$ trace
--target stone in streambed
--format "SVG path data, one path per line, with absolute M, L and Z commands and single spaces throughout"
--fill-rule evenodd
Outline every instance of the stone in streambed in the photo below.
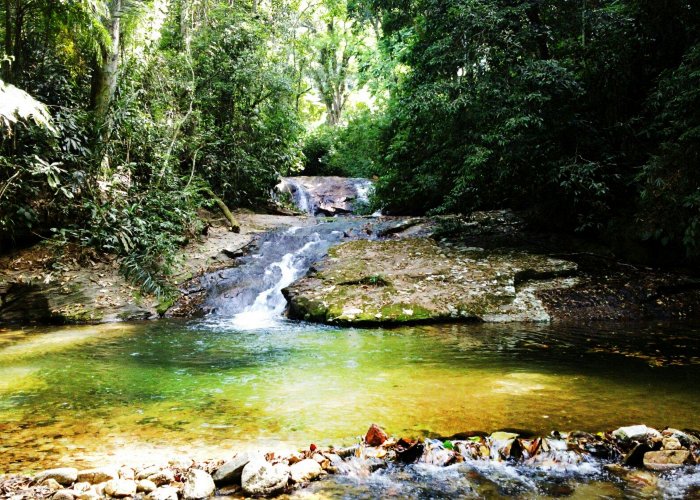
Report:
M 54 494 L 52 498 L 55 500 L 74 500 L 75 498 L 75 492 L 71 490 L 66 489 L 63 489 L 59 490 Z
M 84 482 L 92 484 L 97 484 L 119 478 L 119 474 L 116 470 L 108 468 L 96 468 L 92 469 L 84 470 L 78 472 L 77 477 L 77 482 Z
M 366 434 L 365 439 L 365 443 L 372 447 L 380 446 L 388 439 L 388 435 L 376 424 L 372 424 Z
M 158 488 L 147 496 L 147 500 L 178 500 L 178 492 L 177 488 L 169 486 L 165 486 Z
M 643 463 L 646 468 L 657 471 L 665 471 L 679 468 L 691 462 L 691 456 L 689 450 L 663 450 L 648 452 L 644 455 Z
M 243 469 L 241 477 L 242 486 L 245 493 L 249 495 L 260 495 L 265 496 L 280 492 L 285 488 L 289 479 L 289 467 L 283 464 L 271 464 L 261 457 L 257 457 L 249 462 Z
M 112 497 L 119 498 L 131 497 L 136 494 L 136 483 L 133 481 L 118 479 L 114 479 L 107 482 L 104 490 L 106 494 Z
M 323 472 L 321 465 L 316 460 L 310 459 L 305 459 L 290 466 L 290 475 L 293 482 L 298 483 L 302 483 L 312 481 L 320 476 Z
M 155 483 L 147 479 L 137 481 L 137 492 L 148 493 L 155 491 L 159 487 Z
M 48 479 L 53 479 L 63 486 L 68 486 L 76 482 L 78 475 L 78 470 L 74 468 L 58 468 L 54 469 L 50 469 L 37 474 L 34 479 L 37 484 L 39 484 Z
M 130 480 L 134 480 L 135 478 L 135 473 L 133 469 L 129 467 L 122 467 L 119 471 L 119 478 L 121 479 Z
M 666 437 L 673 437 L 679 440 L 684 447 L 689 448 L 695 445 L 700 446 L 700 439 L 694 436 L 689 433 L 676 429 L 668 428 L 662 431 L 662 435 Z
M 63 488 L 62 487 L 56 480 L 52 478 L 48 478 L 41 483 L 41 486 L 44 486 L 48 488 L 53 491 L 57 491 Z
M 175 480 L 174 474 L 171 470 L 167 469 L 162 469 L 155 473 L 150 475 L 146 478 L 154 483 L 158 486 L 161 486 L 169 484 Z
M 208 498 L 214 494 L 215 490 L 215 483 L 211 476 L 203 470 L 199 469 L 191 469 L 185 477 L 185 483 L 183 491 L 183 498 L 186 500 L 198 500 Z
M 646 426 L 647 425 L 634 425 L 632 426 L 621 427 L 612 432 L 613 437 L 625 443 L 632 441 L 640 441 L 652 438 L 658 438 L 662 436 L 657 430 Z
M 240 483 L 243 469 L 251 460 L 255 456 L 246 452 L 237 454 L 232 460 L 225 463 L 214 472 L 213 477 L 214 482 L 218 485 L 222 485 Z

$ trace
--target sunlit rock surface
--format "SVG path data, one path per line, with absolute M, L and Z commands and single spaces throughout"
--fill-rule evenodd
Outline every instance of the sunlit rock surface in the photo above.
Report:
M 516 251 L 485 251 L 480 248 L 438 243 L 428 238 L 411 238 L 398 240 L 376 241 L 361 240 L 344 243 L 331 249 L 327 258 L 320 262 L 313 271 L 284 291 L 290 305 L 290 317 L 333 323 L 402 323 L 464 319 L 492 322 L 525 321 L 547 321 L 551 318 L 534 293 L 539 289 L 570 286 L 575 282 L 569 278 L 576 270 L 578 265 L 569 261 Z

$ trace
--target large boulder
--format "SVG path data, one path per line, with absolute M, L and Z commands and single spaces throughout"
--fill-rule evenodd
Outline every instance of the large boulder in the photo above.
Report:
M 249 495 L 264 496 L 275 494 L 283 490 L 286 486 L 290 476 L 289 467 L 284 464 L 272 464 L 268 462 L 262 457 L 256 457 L 245 466 L 242 472 L 241 481 L 244 492 Z
M 564 278 L 577 271 L 576 263 L 541 255 L 510 251 L 491 251 L 454 245 L 442 245 L 429 238 L 407 238 L 398 240 L 373 241 L 365 240 L 350 241 L 332 248 L 326 258 L 314 266 L 315 270 L 282 291 L 289 302 L 289 314 L 294 318 L 338 324 L 381 324 L 476 319 L 488 322 L 523 321 L 547 321 L 551 318 L 536 294 L 547 287 L 569 286 L 571 281 Z

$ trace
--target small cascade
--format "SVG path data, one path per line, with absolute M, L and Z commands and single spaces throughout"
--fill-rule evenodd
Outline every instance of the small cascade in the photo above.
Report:
M 350 178 L 327 176 L 306 177 L 299 176 L 297 177 L 284 177 L 276 187 L 278 192 L 289 194 L 295 206 L 305 213 L 312 215 L 333 215 L 350 214 L 359 208 L 368 205 L 369 197 L 373 184 L 369 179 L 359 178 Z
M 362 230 L 367 221 L 351 218 L 342 218 L 308 227 L 294 227 L 261 235 L 257 243 L 257 249 L 253 254 L 239 258 L 237 266 L 203 276 L 196 287 L 206 293 L 200 309 L 210 321 L 218 322 L 223 321 L 241 329 L 264 328 L 275 324 L 282 320 L 286 305 L 282 290 L 308 271 L 312 264 L 322 258 L 330 247 L 348 238 L 369 238 L 370 234 Z

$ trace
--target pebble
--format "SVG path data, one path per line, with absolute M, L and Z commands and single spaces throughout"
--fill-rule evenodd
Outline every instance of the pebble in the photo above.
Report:
M 206 471 L 199 469 L 191 469 L 185 477 L 185 483 L 183 491 L 183 500 L 198 500 L 208 498 L 214 494 L 215 490 L 215 484 L 211 476 Z

